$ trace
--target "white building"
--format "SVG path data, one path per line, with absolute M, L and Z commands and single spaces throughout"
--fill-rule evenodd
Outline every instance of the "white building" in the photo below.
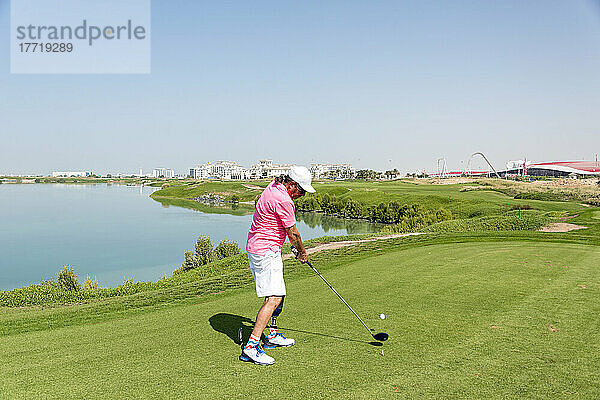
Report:
M 190 171 L 189 176 L 195 179 L 201 180 L 206 179 L 212 177 L 212 165 L 210 162 L 202 165 L 198 165 L 194 168 L 191 168 Z
M 68 171 L 64 172 L 54 172 L 52 173 L 52 177 L 89 177 L 93 175 L 93 173 L 89 171 Z
M 273 164 L 273 160 L 268 160 L 259 160 L 259 163 L 251 166 L 250 171 L 250 178 L 254 179 L 273 178 L 280 175 L 287 175 L 293 165 L 291 164 Z
M 175 174 L 173 170 L 169 168 L 154 168 L 152 176 L 155 178 L 168 178 L 166 179 L 174 178 Z
M 315 163 L 311 164 L 310 171 L 314 179 L 315 178 L 323 178 L 346 179 L 350 179 L 355 177 L 356 173 L 356 169 L 349 164 L 329 164 Z
M 202 165 L 198 165 L 194 168 L 190 169 L 190 176 L 195 179 L 211 179 L 209 178 L 228 180 L 242 180 L 249 179 L 250 173 L 249 169 L 243 167 L 236 162 L 220 160 L 213 164 L 209 162 Z
M 249 175 L 249 170 L 243 167 L 236 162 L 229 161 L 225 161 L 221 160 L 216 162 L 213 167 L 213 174 L 217 177 L 221 179 L 230 180 L 241 180 L 248 179 Z
M 511 160 L 506 163 L 506 167 L 508 170 L 515 169 L 523 168 L 524 164 L 526 168 L 533 163 L 531 162 L 533 161 L 519 160 Z

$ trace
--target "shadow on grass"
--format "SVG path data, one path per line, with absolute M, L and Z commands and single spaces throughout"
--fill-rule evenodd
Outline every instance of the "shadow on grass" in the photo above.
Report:
M 226 313 L 219 313 L 209 317 L 209 322 L 212 328 L 216 331 L 227 335 L 234 343 L 239 344 L 245 339 L 249 337 L 253 329 L 254 321 L 249 318 Z M 242 341 L 240 341 L 239 330 L 242 327 Z
M 248 339 L 252 331 L 255 322 L 249 318 L 226 313 L 219 313 L 209 317 L 209 322 L 212 328 L 216 331 L 227 335 L 234 343 L 238 344 L 245 343 Z M 359 340 L 319 333 L 285 327 L 278 327 L 284 331 L 296 332 L 306 334 L 324 337 L 332 339 L 340 340 L 359 343 L 368 344 L 375 346 L 381 346 L 383 343 L 372 341 L 374 342 L 367 342 Z M 241 340 L 240 339 L 240 328 L 242 329 Z
M 367 342 L 359 340 L 347 338 L 336 336 L 320 333 L 301 330 L 283 327 L 280 327 L 281 330 L 283 330 L 302 333 L 307 334 L 324 337 L 340 340 L 360 343 L 364 343 L 369 344 L 375 346 L 382 346 L 383 344 L 375 341 Z

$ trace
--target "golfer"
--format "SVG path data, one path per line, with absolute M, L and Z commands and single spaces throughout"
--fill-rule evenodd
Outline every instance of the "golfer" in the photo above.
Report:
M 292 244 L 299 252 L 297 259 L 303 263 L 307 261 L 307 254 L 296 226 L 294 199 L 301 197 L 307 192 L 316 192 L 311 185 L 311 175 L 307 168 L 302 166 L 294 166 L 290 170 L 288 175 L 283 175 L 275 179 L 263 192 L 256 206 L 248 237 L 246 249 L 248 255 L 250 268 L 255 282 L 257 297 L 266 297 L 258 313 L 252 333 L 240 356 L 240 360 L 252 362 L 262 365 L 270 365 L 274 363 L 274 359 L 266 354 L 261 347 L 259 342 L 262 334 L 267 325 L 270 318 L 272 318 L 269 334 L 264 340 L 264 347 L 268 349 L 279 347 L 290 347 L 296 342 L 292 339 L 287 338 L 277 331 L 276 319 L 282 311 L 283 302 L 286 291 L 283 276 L 283 264 L 281 256 L 281 248 L 287 236 Z

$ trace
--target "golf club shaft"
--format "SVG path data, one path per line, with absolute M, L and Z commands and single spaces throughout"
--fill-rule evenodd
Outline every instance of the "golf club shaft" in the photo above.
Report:
M 372 336 L 374 336 L 372 332 L 359 316 L 352 308 L 343 298 L 336 290 L 312 265 L 309 261 L 305 261 L 313 270 L 329 287 L 342 301 L 353 313 L 359 320 L 362 324 L 369 332 Z

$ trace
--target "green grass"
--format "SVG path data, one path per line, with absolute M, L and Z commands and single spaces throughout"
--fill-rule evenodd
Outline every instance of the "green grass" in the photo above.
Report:
M 177 183 L 178 182 L 172 182 L 166 187 L 152 194 L 153 198 L 163 197 L 172 198 L 190 199 L 202 196 L 208 194 L 217 194 L 224 197 L 225 200 L 231 200 L 232 196 L 237 196 L 240 201 L 251 202 L 262 193 L 262 189 L 257 189 L 252 187 L 266 187 L 269 182 L 265 181 L 253 181 L 211 181 L 197 182 L 197 181 Z
M 459 218 L 467 218 L 487 215 L 500 214 L 513 207 L 526 206 L 545 211 L 575 211 L 584 208 L 579 204 L 572 202 L 563 202 L 517 199 L 492 189 L 488 190 L 465 191 L 466 188 L 473 187 L 473 183 L 466 184 L 442 185 L 418 184 L 404 181 L 358 182 L 349 181 L 324 184 L 315 184 L 316 191 L 321 194 L 327 193 L 334 194 L 340 198 L 350 198 L 368 205 L 374 205 L 384 202 L 397 201 L 402 204 L 420 203 L 432 209 L 446 208 Z
M 316 266 L 376 331 L 387 331 L 391 339 L 381 347 L 373 347 L 360 324 L 319 278 L 295 262 L 286 262 L 288 297 L 279 325 L 298 342 L 293 348 L 268 351 L 278 360 L 273 367 L 263 368 L 238 362 L 237 328 L 243 324 L 247 335 L 260 302 L 249 284 L 217 294 L 188 294 L 165 301 L 169 294 L 144 294 L 148 299 L 136 305 L 122 303 L 132 296 L 86 305 L 45 309 L 0 309 L 0 323 L 34 314 L 28 326 L 0 337 L 0 393 L 7 398 L 293 398 L 305 399 L 342 398 L 537 398 L 560 397 L 597 398 L 600 394 L 600 380 L 596 372 L 596 357 L 600 344 L 595 338 L 600 309 L 599 248 L 570 242 L 567 236 L 530 235 L 521 241 L 505 242 L 510 233 L 499 234 L 495 237 L 478 234 L 389 240 L 326 252 L 312 258 Z M 57 317 L 55 325 L 42 329 L 34 324 Z M 116 307 L 94 319 L 94 315 L 107 304 Z M 77 313 L 83 320 L 60 323 Z M 388 315 L 384 322 L 376 317 L 382 312 Z
M 548 224 L 557 220 L 558 216 L 553 213 L 545 213 L 537 211 L 531 211 L 527 210 L 520 213 L 514 212 L 510 212 L 503 215 L 496 215 L 481 217 L 449 220 L 433 224 L 421 230 L 425 232 L 459 232 L 472 231 L 476 232 L 483 231 L 535 231 Z
M 0 398 L 296 398 L 300 399 L 445 398 L 600 398 L 596 356 L 600 348 L 596 333 L 600 308 L 600 221 L 598 208 L 585 208 L 576 203 L 520 199 L 492 190 L 472 190 L 473 184 L 440 186 L 397 181 L 316 183 L 317 190 L 371 204 L 395 200 L 401 203 L 423 202 L 432 208 L 449 208 L 458 219 L 430 226 L 426 235 L 370 242 L 311 255 L 311 260 L 375 331 L 390 332 L 390 340 L 380 348 L 368 344 L 369 337 L 355 318 L 310 269 L 293 260 L 284 262 L 288 295 L 280 326 L 299 343 L 295 347 L 268 351 L 278 360 L 274 366 L 265 368 L 238 362 L 239 348 L 235 341 L 240 325 L 248 337 L 260 300 L 256 298 L 245 255 L 235 256 L 171 278 L 72 295 L 38 292 L 39 287 L 0 293 L 0 368 Z M 209 193 L 254 198 L 261 190 L 246 188 L 239 182 L 174 182 L 154 199 L 171 205 L 191 207 L 187 198 Z M 566 213 L 572 217 L 565 222 L 586 225 L 587 229 L 564 233 L 534 232 L 541 225 Z M 374 236 L 370 234 L 343 238 L 327 237 L 311 240 L 311 244 Z M 518 216 L 517 206 L 534 208 Z M 383 312 L 389 317 L 383 321 L 376 317 Z M 308 221 L 321 216 L 307 213 Z
M 446 185 L 419 184 L 408 181 L 398 180 L 377 182 L 363 181 L 341 181 L 321 183 L 317 182 L 313 185 L 319 194 L 327 193 L 342 199 L 352 199 L 362 203 L 367 206 L 396 201 L 401 204 L 421 204 L 432 210 L 444 208 L 450 211 L 456 218 L 469 218 L 501 214 L 514 207 L 525 206 L 544 211 L 563 211 L 574 212 L 584 208 L 576 202 L 566 202 L 546 201 L 531 199 L 515 199 L 490 187 L 489 190 L 467 190 L 478 183 Z M 242 201 L 253 201 L 262 190 L 247 188 L 242 185 L 266 186 L 269 182 L 263 181 L 249 181 L 245 182 L 235 181 L 233 182 L 218 182 L 188 183 L 175 186 L 170 186 L 153 193 L 152 197 L 156 199 L 163 197 L 188 199 L 211 193 L 219 194 L 229 199 L 234 195 L 238 196 Z

